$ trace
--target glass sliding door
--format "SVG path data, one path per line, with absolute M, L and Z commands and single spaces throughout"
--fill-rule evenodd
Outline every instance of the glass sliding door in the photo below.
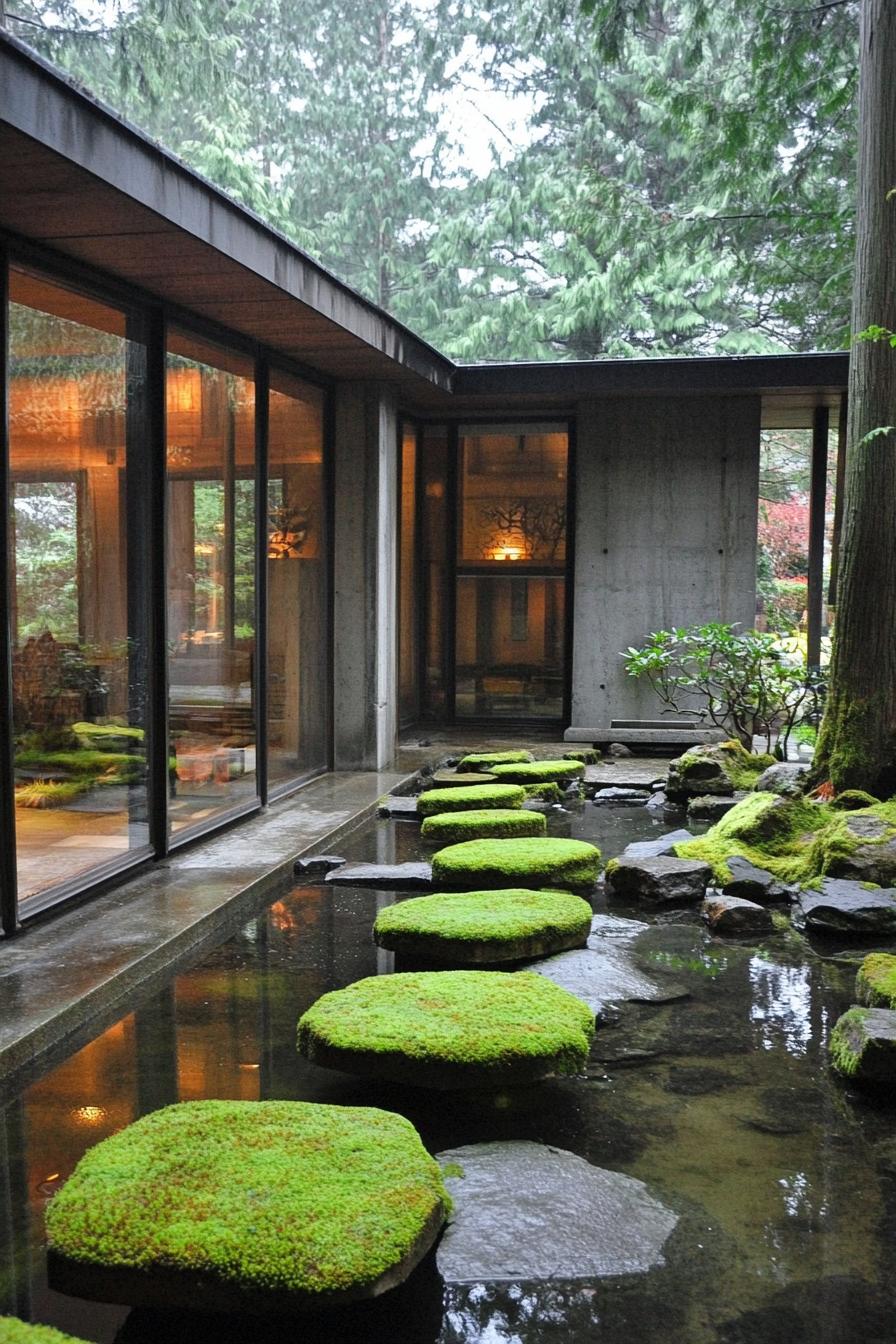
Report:
M 13 266 L 10 271 L 9 362 L 10 587 L 7 596 L 12 648 L 16 836 L 18 891 L 25 910 L 48 890 L 115 867 L 147 852 L 149 840 L 145 736 L 147 724 L 145 595 L 137 564 L 139 513 L 143 444 L 133 442 L 141 421 L 132 408 L 143 390 L 144 349 L 129 337 L 124 312 L 27 270 Z
M 560 720 L 563 716 L 566 675 L 565 630 L 568 434 L 565 424 L 525 424 L 460 428 L 458 449 L 455 655 L 455 716 L 459 718 Z
M 329 706 L 328 685 L 328 638 L 327 524 L 323 445 L 323 392 L 287 373 L 271 369 L 269 410 L 267 579 L 268 597 L 268 785 L 274 792 L 327 767 Z
M 175 328 L 168 333 L 166 407 L 167 487 L 167 616 L 169 700 L 169 825 L 173 836 L 189 828 L 208 825 L 217 816 L 256 799 L 255 594 L 255 387 L 252 361 Z

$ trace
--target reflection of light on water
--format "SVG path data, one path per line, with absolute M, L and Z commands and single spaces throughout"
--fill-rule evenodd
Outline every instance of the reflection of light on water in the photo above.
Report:
M 85 1105 L 73 1110 L 72 1117 L 77 1125 L 91 1127 L 101 1124 L 107 1118 L 107 1112 L 104 1108 L 94 1105 Z
M 792 1176 L 780 1178 L 778 1183 L 782 1190 L 785 1212 L 792 1218 L 825 1217 L 828 1211 L 826 1204 L 823 1200 L 816 1213 L 812 1199 L 812 1189 L 809 1177 L 806 1172 L 796 1172 Z
M 750 1012 L 751 1020 L 758 1029 L 759 1043 L 764 1050 L 772 1050 L 782 1045 L 793 1055 L 804 1055 L 812 1038 L 811 1011 L 812 996 L 808 968 L 782 966 L 756 956 L 750 961 L 750 976 L 753 992 Z
M 522 1344 L 533 1337 L 533 1329 L 541 1339 L 541 1328 L 547 1328 L 552 1338 L 579 1337 L 578 1327 L 585 1324 L 590 1329 L 599 1325 L 595 1290 L 592 1286 L 555 1286 L 547 1279 L 537 1284 L 463 1285 L 448 1285 L 445 1295 L 445 1329 L 440 1338 L 445 1344 Z M 571 1318 L 577 1322 L 570 1333 L 569 1328 Z

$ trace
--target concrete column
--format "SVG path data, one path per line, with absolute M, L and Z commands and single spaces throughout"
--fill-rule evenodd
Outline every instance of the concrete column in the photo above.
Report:
M 388 388 L 352 383 L 337 387 L 335 425 L 334 614 L 334 763 L 337 770 L 385 768 L 393 761 L 397 741 L 398 715 L 397 639 L 398 421 L 394 396 Z
M 620 653 L 657 630 L 719 620 L 754 625 L 760 412 L 758 396 L 664 397 L 583 402 L 579 406 L 577 452 L 572 727 L 607 727 L 613 718 L 657 718 L 661 707 L 648 685 L 627 677 Z

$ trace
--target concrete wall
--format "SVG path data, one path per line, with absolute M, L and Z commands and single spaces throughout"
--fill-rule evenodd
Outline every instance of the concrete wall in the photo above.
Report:
M 397 411 L 393 395 L 389 389 L 345 383 L 337 388 L 335 421 L 334 620 L 334 764 L 336 769 L 375 769 L 387 766 L 394 757 L 397 732 L 398 693 L 396 649 L 397 607 L 396 603 L 398 467 Z
M 754 624 L 760 397 L 662 398 L 581 402 L 579 406 L 577 452 L 572 727 L 608 727 L 611 718 L 657 718 L 660 706 L 650 688 L 625 675 L 620 650 L 641 642 L 651 631 L 719 619 L 750 627 Z

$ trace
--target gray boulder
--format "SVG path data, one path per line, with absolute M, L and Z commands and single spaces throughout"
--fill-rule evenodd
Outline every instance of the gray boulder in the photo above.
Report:
M 419 821 L 420 817 L 417 808 L 417 796 L 389 795 L 380 800 L 377 809 L 377 816 L 403 820 Z
M 731 795 L 703 795 L 691 798 L 688 803 L 687 812 L 689 818 L 704 820 L 717 821 L 735 806 L 746 794 L 743 790 Z
M 770 913 L 762 906 L 751 901 L 732 896 L 721 895 L 707 898 L 703 903 L 702 912 L 705 921 L 714 933 L 733 936 L 769 933 L 774 929 Z
M 320 854 L 297 858 L 294 864 L 294 874 L 300 877 L 321 876 L 345 864 L 346 860 L 342 856 Z
M 830 865 L 830 872 L 833 877 L 853 878 L 859 881 L 871 882 L 884 886 L 896 885 L 896 835 L 882 839 L 892 829 L 883 819 L 872 815 L 847 814 L 845 821 L 847 830 L 858 839 L 874 842 L 859 845 L 853 853 L 836 858 Z
M 710 865 L 699 861 L 662 856 L 653 858 L 631 859 L 621 858 L 610 865 L 605 875 L 605 887 L 608 895 L 619 897 L 639 897 L 661 904 L 681 904 L 702 900 L 711 877 Z
M 640 859 L 674 855 L 676 844 L 694 839 L 692 833 L 685 829 L 678 829 L 652 840 L 631 843 L 624 849 L 620 857 L 624 859 Z
M 862 935 L 893 934 L 896 930 L 896 894 L 893 890 L 864 888 L 858 881 L 833 878 L 825 878 L 819 891 L 807 890 L 800 893 L 796 912 L 798 922 L 809 930 L 827 933 L 851 933 Z
M 644 805 L 650 797 L 648 791 L 641 789 L 621 787 L 608 787 L 599 790 L 594 796 L 593 803 L 597 806 L 623 806 Z
M 767 768 L 758 778 L 754 787 L 756 791 L 775 793 L 787 797 L 801 796 L 805 792 L 810 766 L 804 762 L 779 762 Z
M 725 895 L 759 903 L 765 903 L 789 898 L 791 890 L 771 873 L 750 863 L 747 859 L 739 856 L 733 856 L 727 860 L 727 865 L 732 875 L 731 879 L 722 886 L 722 890 Z
M 407 862 L 409 863 L 385 864 L 367 863 L 347 864 L 327 873 L 325 879 L 326 884 L 385 888 L 391 890 L 405 889 L 416 890 L 428 890 L 431 886 L 431 865 L 424 862 Z

